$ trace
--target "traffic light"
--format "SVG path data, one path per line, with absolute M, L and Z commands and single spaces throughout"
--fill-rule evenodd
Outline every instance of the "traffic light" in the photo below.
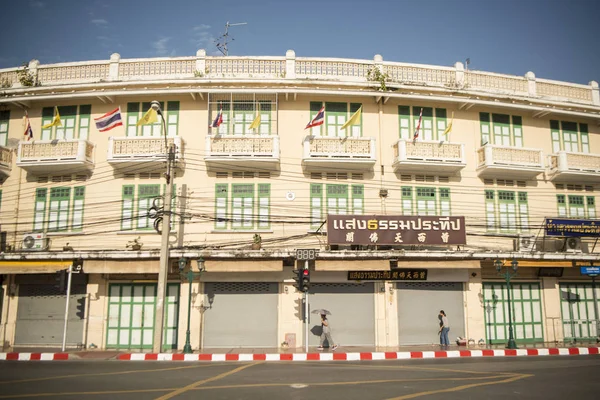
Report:
M 66 277 L 67 271 L 65 270 L 61 270 L 56 272 L 55 277 L 55 288 L 57 288 L 60 293 L 64 293 L 65 291 L 66 281 Z
M 73 260 L 73 265 L 72 263 L 73 269 L 72 267 L 73 272 L 81 272 L 82 270 L 83 264 L 83 260 L 82 258 L 78 258 L 78 259 Z
M 302 275 L 302 271 L 301 269 L 299 270 L 293 270 L 294 275 L 293 278 L 295 282 L 294 286 L 298 291 L 302 291 L 301 288 Z
M 310 287 L 310 273 L 309 269 L 302 269 L 301 271 L 300 269 L 301 279 L 301 291 L 306 292 L 308 292 Z
M 76 317 L 80 319 L 84 319 L 85 317 L 85 297 L 81 297 L 77 299 L 77 310 L 75 313 Z
M 295 305 L 296 317 L 300 320 L 304 320 L 304 302 L 302 298 L 299 298 L 295 300 Z

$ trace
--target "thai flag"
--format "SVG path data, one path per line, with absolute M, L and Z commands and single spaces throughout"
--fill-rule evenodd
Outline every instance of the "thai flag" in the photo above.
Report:
M 123 126 L 120 108 L 116 108 L 110 112 L 100 117 L 94 119 L 97 128 L 100 132 L 104 132 L 109 130 L 117 126 Z
M 209 127 L 216 128 L 220 126 L 223 122 L 223 120 L 222 105 L 216 117 L 212 123 Z
M 27 126 L 23 136 L 25 136 L 27 137 L 27 141 L 33 139 L 33 132 L 30 123 L 29 118 L 27 118 Z
M 324 105 L 319 111 L 315 117 L 311 120 L 305 128 L 306 129 L 321 125 L 324 123 Z
M 415 132 L 414 131 L 413 142 L 414 140 L 415 142 L 419 135 L 419 131 L 421 126 L 422 118 L 423 108 L 421 108 L 420 113 L 419 119 L 417 125 Z

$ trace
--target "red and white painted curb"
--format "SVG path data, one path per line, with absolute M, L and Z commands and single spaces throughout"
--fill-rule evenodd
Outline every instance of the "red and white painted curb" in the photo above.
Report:
M 576 347 L 569 348 L 520 349 L 512 350 L 508 349 L 488 350 L 424 351 L 402 352 L 342 352 L 308 353 L 234 354 L 190 354 L 154 353 L 130 353 L 117 355 L 117 360 L 128 361 L 203 361 L 214 362 L 237 361 L 348 361 L 381 360 L 426 359 L 453 358 L 498 357 L 540 356 L 571 355 L 600 355 L 599 347 Z M 66 353 L 0 353 L 0 360 L 32 361 L 37 360 L 43 361 L 80 359 L 77 355 Z

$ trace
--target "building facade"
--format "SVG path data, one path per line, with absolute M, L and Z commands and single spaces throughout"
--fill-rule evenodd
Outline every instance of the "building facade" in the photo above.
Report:
M 452 325 L 450 335 L 491 343 L 505 343 L 508 332 L 507 284 L 494 267 L 518 262 L 517 274 L 512 278 L 512 310 L 517 344 L 593 340 L 597 338 L 597 290 L 579 268 L 600 263 L 597 235 L 567 238 L 546 236 L 543 222 L 551 218 L 596 221 L 600 187 L 600 96 L 597 82 L 584 85 L 538 79 L 530 71 L 523 77 L 464 70 L 462 63 L 445 67 L 388 62 L 377 56 L 372 60 L 302 58 L 290 50 L 284 57 L 210 57 L 201 49 L 195 57 L 126 60 L 114 53 L 109 60 L 45 65 L 32 61 L 28 67 L 0 70 L 0 221 L 2 234 L 0 339 L 4 346 L 55 346 L 61 343 L 65 310 L 64 269 L 82 259 L 82 272 L 72 275 L 67 343 L 70 347 L 141 350 L 152 350 L 161 242 L 154 210 L 165 204 L 167 149 L 174 146 L 172 216 L 162 349 L 179 351 L 185 344 L 189 301 L 192 348 L 303 346 L 304 334 L 302 295 L 294 287 L 293 270 L 305 262 L 297 260 L 297 249 L 318 249 L 317 258 L 311 262 L 310 309 L 330 309 L 335 340 L 345 346 L 390 346 L 437 343 L 437 314 L 444 308 Z M 459 245 L 328 243 L 327 215 L 464 217 L 466 242 Z M 101 133 L 93 120 L 119 107 L 123 125 Z M 395 279 L 351 279 L 350 271 L 397 271 Z M 164 121 L 138 125 L 154 100 L 159 101 Z M 198 259 L 206 270 L 194 276 L 190 287 L 178 264 L 197 272 Z M 309 314 L 309 345 L 318 345 L 315 314 Z M 306 128 L 323 111 L 323 124 Z M 59 111 L 61 124 L 49 127 Z M 28 140 L 27 122 L 34 138 Z

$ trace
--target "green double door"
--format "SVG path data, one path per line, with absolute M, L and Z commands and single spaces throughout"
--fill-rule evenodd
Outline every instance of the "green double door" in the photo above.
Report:
M 541 297 L 540 287 L 538 283 L 511 283 L 511 294 L 513 329 L 513 334 L 517 343 L 536 343 L 544 341 L 543 332 Z M 485 317 L 486 339 L 488 343 L 497 344 L 507 343 L 509 335 L 508 298 L 505 283 L 483 283 L 483 304 Z
M 109 284 L 109 301 L 106 348 L 118 349 L 152 349 L 153 346 L 157 285 L 150 283 L 128 283 L 124 284 Z M 179 316 L 179 283 L 167 285 L 167 294 L 165 302 L 165 318 L 163 338 L 163 349 L 177 349 L 178 320 Z
M 598 336 L 595 311 L 594 300 L 593 287 L 591 283 L 560 283 L 561 301 L 561 305 L 563 329 L 565 340 L 576 341 L 581 340 L 588 341 L 590 340 L 595 341 Z M 600 299 L 600 288 L 596 284 L 596 299 Z M 600 308 L 600 305 L 595 306 Z

